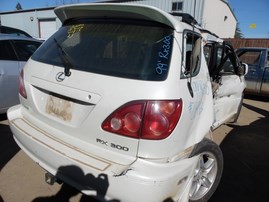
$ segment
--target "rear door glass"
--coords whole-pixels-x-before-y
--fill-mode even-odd
[[[0,60],[13,60],[17,61],[18,60],[14,51],[9,41],[5,40],[1,40],[3,41],[0,41]]]
[[[59,51],[59,45],[67,56],[69,61],[72,65],[71,70],[74,69],[87,72],[134,79],[159,81],[166,79],[169,68],[171,54],[173,42],[173,30],[166,26],[150,22],[139,22],[126,21],[128,22],[105,20],[107,21],[98,20],[94,21],[88,20],[73,21],[64,26],[44,43],[42,47],[33,55],[33,59],[41,62],[64,67],[61,57],[61,51]]]
[[[183,77],[196,76],[199,72],[200,68],[201,54],[201,37],[197,34],[193,32],[187,31],[185,31],[184,36],[184,54],[183,59],[184,57],[185,62],[182,69],[183,74],[182,75]]]
[[[15,49],[20,61],[27,61],[32,55],[35,51],[41,44],[41,42],[30,41],[22,40],[14,40],[12,41],[15,48]]]

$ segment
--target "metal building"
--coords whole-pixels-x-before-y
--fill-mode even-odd
[[[223,38],[233,38],[235,33],[237,21],[235,16],[228,3],[227,0],[110,0],[102,1],[98,0],[95,2],[104,3],[108,2],[123,3],[144,4],[154,6],[159,8],[167,12],[181,12],[188,13],[195,17],[195,18],[202,28],[207,29],[214,33]],[[3,25],[18,28],[25,31],[34,37],[39,38],[46,39],[60,27],[61,23],[54,13],[54,7],[48,7],[50,8],[45,8],[4,12],[0,13],[0,23]]]
[[[54,7],[47,7],[49,8],[32,9],[7,12],[0,13],[0,19],[1,25],[17,28],[22,30],[26,32],[35,38],[46,39],[58,29],[61,25],[61,23],[54,13]]]
[[[188,13],[192,15],[196,20],[202,28],[209,30],[217,35],[222,38],[234,38],[236,28],[237,20],[227,0],[111,0],[106,2],[131,3],[140,4],[144,4],[154,6],[159,8],[167,12],[179,12]]]

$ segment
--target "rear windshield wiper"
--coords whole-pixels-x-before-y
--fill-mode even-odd
[[[70,61],[70,57],[63,48],[54,37],[55,44],[56,43],[60,53],[59,54],[61,59],[64,64],[65,70],[64,68],[64,72],[65,76],[68,76],[68,78],[71,74],[70,70],[73,66],[71,62]]]

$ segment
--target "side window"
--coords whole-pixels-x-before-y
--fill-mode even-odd
[[[13,42],[15,49],[20,61],[27,61],[32,55],[35,51],[41,44],[42,43],[32,41],[16,40],[13,41]]]
[[[261,52],[259,51],[247,51],[239,54],[240,61],[242,61],[244,63],[251,65],[258,65],[260,60],[261,54]]]
[[[212,57],[211,55],[212,60],[210,61],[209,70],[210,76],[212,79],[212,81],[218,81],[221,77],[223,75],[235,75],[233,74],[239,75],[243,72],[240,71],[239,73],[239,69],[241,66],[238,58],[234,51],[233,47],[228,43],[224,41],[223,43],[214,43],[213,46]]]
[[[218,47],[217,54],[217,66],[219,67],[221,75],[222,74],[236,74],[237,68],[236,56],[233,51],[229,46],[225,45],[225,46],[224,50],[223,47]]]
[[[210,44],[206,44],[203,49],[204,50],[204,54],[207,65],[209,68],[211,58],[212,56],[212,45]]]
[[[198,74],[200,68],[201,58],[201,38],[198,34],[191,32],[185,32],[184,37],[184,45],[183,58],[182,71],[183,77],[187,77],[194,76]]]
[[[1,42],[0,40],[0,60],[17,60],[16,56],[12,47],[9,41],[2,40]]]

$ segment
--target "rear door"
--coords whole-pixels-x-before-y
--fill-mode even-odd
[[[0,112],[4,112],[10,107],[14,105],[19,103],[18,90],[18,83],[19,67],[19,63],[10,42],[6,40],[2,40],[1,42],[0,40],[0,90],[1,94],[0,101]]]
[[[4,112],[10,107],[19,103],[18,88],[18,81],[19,73],[24,66],[26,62],[31,56],[34,52],[42,43],[37,41],[23,40],[2,40],[0,43],[0,90],[1,94],[0,101],[0,112]]]
[[[213,90],[215,118],[213,128],[215,128],[224,123],[230,120],[234,117],[239,113],[242,101],[242,97],[245,86],[244,76],[239,74],[241,66],[237,57],[232,47],[228,44],[224,42],[223,44],[215,43],[210,45],[210,60],[212,61],[208,61]]]

